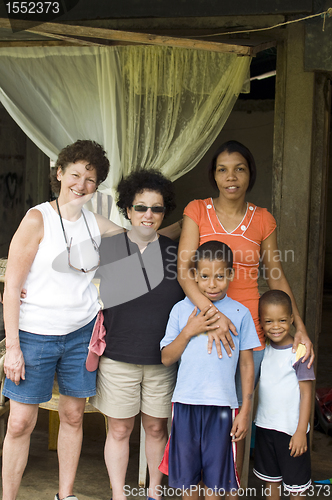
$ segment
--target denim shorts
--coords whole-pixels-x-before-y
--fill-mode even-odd
[[[60,394],[80,398],[86,398],[96,394],[96,372],[87,372],[85,365],[90,339],[95,321],[95,317],[90,323],[75,331],[65,335],[40,335],[19,330],[20,345],[25,361],[25,380],[21,380],[18,386],[6,377],[4,385],[3,395],[15,401],[30,404],[38,404],[49,401],[52,397],[52,391],[55,372],[57,376]]]

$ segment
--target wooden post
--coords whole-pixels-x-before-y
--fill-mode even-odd
[[[317,73],[315,79],[315,103],[314,108],[312,162],[310,207],[309,232],[308,259],[306,281],[306,299],[305,322],[312,339],[316,353],[318,352],[318,340],[321,327],[321,317],[323,293],[324,260],[325,254],[326,219],[329,155],[330,114],[331,110],[331,85],[329,80],[325,75]]]
[[[288,35],[278,48],[274,146],[273,193],[273,212],[278,222],[279,247],[282,252],[283,266],[287,278],[296,298],[300,313],[304,320],[309,335],[314,345],[317,364],[318,339],[321,326],[321,313],[322,309],[327,191],[328,153],[328,141],[330,129],[331,88],[328,78],[323,73],[304,72],[304,37],[303,26],[299,25],[288,28]]]
[[[329,78],[323,74],[317,73],[315,79],[315,95],[313,129],[312,167],[310,209],[308,256],[306,283],[306,293],[305,324],[314,346],[315,354],[315,373],[317,374],[318,351],[319,337],[321,329],[323,294],[326,227],[327,197],[328,183],[329,153],[330,120],[331,106],[331,84]],[[312,397],[311,428],[313,427],[315,404],[315,383]],[[311,444],[313,437],[313,433],[311,433]]]
[[[311,158],[313,135],[314,100],[315,76],[313,72],[305,72],[303,60],[304,56],[304,28],[300,24],[288,26],[286,40],[278,48],[278,59],[275,111],[274,157],[273,176],[273,212],[277,220],[278,228],[278,239],[284,271],[295,296],[301,314],[303,318],[305,306],[310,208]]]

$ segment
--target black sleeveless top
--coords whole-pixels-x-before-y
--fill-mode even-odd
[[[149,365],[162,363],[159,344],[164,335],[170,311],[175,304],[184,298],[184,294],[177,280],[177,256],[178,244],[166,237],[161,235],[156,241],[149,244],[141,255],[138,246],[129,239],[126,233],[122,233],[115,236],[103,239],[100,248],[101,263],[97,277],[101,278],[100,287],[100,293],[104,306],[104,323],[106,330],[106,347],[103,355],[114,360],[128,363]]]

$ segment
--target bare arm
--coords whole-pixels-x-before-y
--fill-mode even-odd
[[[300,391],[300,405],[299,420],[298,425],[296,431],[292,437],[290,441],[289,446],[291,456],[296,457],[301,455],[307,451],[307,438],[306,438],[308,423],[310,418],[311,408],[312,381],[299,381]]]
[[[169,366],[178,361],[191,338],[199,334],[215,328],[217,327],[212,324],[215,321],[206,315],[211,306],[208,306],[197,315],[197,308],[196,306],[188,319],[187,324],[179,334],[173,341],[162,349],[161,356],[162,363],[166,366]]]
[[[102,236],[111,236],[120,233],[126,230],[120,226],[119,226],[100,214],[94,213],[100,232]],[[173,240],[177,240],[180,237],[182,225],[182,218],[181,220],[162,229],[158,230],[159,234],[166,236]]]
[[[236,335],[236,330],[234,325],[228,318],[215,308],[208,298],[203,295],[199,290],[191,270],[192,264],[191,260],[194,255],[199,245],[199,228],[193,220],[184,215],[183,227],[179,244],[178,257],[178,280],[185,293],[194,304],[201,310],[211,305],[208,315],[215,315],[216,325],[219,329],[209,334],[208,352],[211,352],[213,340],[215,341],[218,354],[221,359],[222,355],[220,341],[229,355],[231,355],[231,349],[234,349],[234,344],[230,333],[230,329]]]
[[[270,289],[278,289],[287,293],[291,297],[294,320],[294,325],[296,329],[296,333],[294,339],[293,352],[295,352],[299,343],[305,344],[306,349],[306,353],[303,359],[303,362],[307,360],[310,355],[310,361],[307,368],[310,368],[314,359],[314,355],[313,346],[308,335],[304,324],[300,316],[295,299],[287,280],[284,274],[281,263],[275,256],[278,256],[277,235],[276,230],[267,238],[261,243],[261,253],[263,257],[263,263],[266,269],[267,277],[267,282]]]
[[[98,226],[101,236],[106,237],[110,237],[123,232],[125,231],[124,229],[103,216],[99,214],[95,213],[94,213]],[[21,299],[22,299],[26,298],[28,291],[22,287],[20,295]]]
[[[180,220],[170,225],[159,230],[158,231],[159,234],[166,236],[173,240],[177,240],[180,236],[182,227],[183,219]]]
[[[99,229],[101,235],[103,236],[108,235],[106,236],[111,236],[120,233],[124,231],[124,229],[111,221],[105,217],[99,214],[94,213]]]
[[[236,442],[245,438],[250,424],[250,420],[254,386],[254,364],[252,350],[248,350],[240,351],[240,355],[239,359],[243,400],[241,410],[234,420],[231,432],[232,440]]]
[[[4,319],[6,335],[6,354],[4,366],[5,372],[7,377],[17,384],[19,384],[21,378],[25,379],[25,366],[19,340],[19,319],[20,297],[21,291],[37,252],[39,244],[43,237],[43,219],[41,213],[37,210],[31,210],[23,219],[11,242],[9,252],[5,278],[4,305]]]

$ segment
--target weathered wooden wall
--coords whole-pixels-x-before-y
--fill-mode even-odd
[[[26,211],[33,206],[49,198],[49,159],[33,144],[16,124],[4,108],[0,105],[0,221],[0,257],[7,257],[9,243]]]

